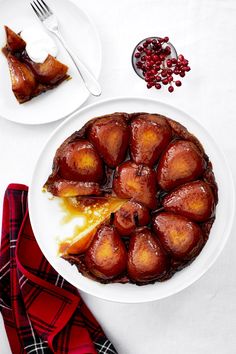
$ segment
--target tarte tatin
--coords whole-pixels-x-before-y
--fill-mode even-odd
[[[24,103],[41,94],[56,87],[69,78],[67,65],[63,64],[51,55],[48,55],[46,59],[43,63],[37,63],[31,60],[26,51],[26,43],[21,36],[13,31],[9,27],[5,26],[6,38],[6,45],[1,49],[7,59],[13,92],[17,100],[20,104]]]
[[[53,163],[52,172],[45,184],[44,188],[55,196],[62,198],[69,211],[74,212],[79,211],[89,216],[89,222],[72,236],[60,244],[60,256],[75,265],[83,275],[103,283],[117,282],[124,283],[130,282],[141,285],[169,279],[176,272],[188,265],[199,255],[207,240],[214,220],[217,201],[217,188],[211,163],[198,139],[179,123],[160,114],[138,113],[114,113],[108,115],[92,119],[81,129],[75,132],[63,142],[56,152]]]

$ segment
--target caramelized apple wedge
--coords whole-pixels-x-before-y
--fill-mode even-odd
[[[202,181],[195,181],[184,185],[176,189],[164,197],[163,204],[166,211],[170,211],[187,217],[192,220],[199,222],[205,221],[211,217],[215,208],[215,202],[213,193],[210,185]]]
[[[103,178],[103,166],[102,161],[91,143],[84,139],[80,139],[64,146],[60,153],[58,157],[58,166],[59,174],[62,178],[75,181],[90,182],[100,182]]]
[[[8,53],[7,58],[10,74],[12,86],[12,90],[19,103],[23,103],[27,101],[33,96],[35,95],[37,84],[34,76],[27,66],[21,62],[14,56]]]
[[[76,226],[72,235],[66,235],[59,243],[59,253],[64,256],[70,254],[80,254],[86,251],[91,243],[96,232],[100,225],[110,220],[110,215],[120,209],[126,202],[126,200],[112,197],[102,197],[68,198],[62,198],[61,206],[66,213],[64,219],[65,222],[69,222],[73,219],[79,219],[83,222]]]
[[[155,173],[152,169],[147,166],[143,165],[138,165],[131,161],[127,161],[117,167],[114,177],[113,184],[113,188],[117,196],[121,198],[132,198],[137,201],[145,205],[150,208],[155,208],[157,203],[156,196],[157,191]]]
[[[94,182],[86,182],[70,181],[63,179],[58,179],[58,180],[50,182],[50,180],[45,183],[44,188],[55,196],[60,197],[65,197],[84,196],[88,196],[99,195],[102,193],[99,184]]]
[[[137,226],[143,226],[147,225],[150,221],[150,215],[149,211],[147,207],[137,202],[131,201],[129,201],[121,207],[115,214],[114,219],[114,225],[120,234],[120,235],[125,236],[129,235],[134,231]]]
[[[196,145],[190,141],[182,140],[178,140],[171,143],[163,154],[159,162],[157,170],[157,179],[159,186],[163,189],[167,191],[172,189],[184,183],[189,182],[201,176],[204,171],[206,164],[202,152],[198,149]]]
[[[151,167],[156,163],[159,157],[163,150],[168,144],[171,138],[172,133],[170,128],[165,118],[159,115],[145,114],[133,119],[131,123],[131,137],[130,148],[132,159],[138,164],[145,164]]]
[[[10,27],[5,26],[6,37],[7,45],[7,49],[12,52],[20,52],[24,50],[26,46],[26,44],[24,40],[17,34],[9,28]]]
[[[121,239],[117,231],[111,226],[102,226],[97,232],[90,246],[85,255],[85,263],[89,271],[98,278],[104,279],[105,280],[112,279],[123,273],[125,271],[127,263],[127,253],[124,244]]]
[[[161,243],[166,250],[168,252],[176,259],[181,260],[188,261],[195,257],[199,252],[203,245],[203,236],[201,228],[195,223],[180,215],[168,212],[162,212],[154,218],[153,227]]]
[[[105,162],[108,166],[114,168],[124,160],[126,153],[129,141],[129,128],[123,116],[118,114],[111,117],[101,118],[95,121],[90,128],[88,135],[89,139],[95,147]]]
[[[46,60],[42,63],[38,63],[34,62],[26,55],[23,56],[24,60],[31,69],[35,76],[38,82],[44,85],[55,86],[69,77],[69,75],[67,75],[68,67],[49,54]]]
[[[135,230],[131,237],[128,253],[128,273],[131,279],[135,282],[143,283],[153,281],[159,279],[165,275],[168,269],[168,259],[160,246],[156,237],[147,227],[146,227]]]

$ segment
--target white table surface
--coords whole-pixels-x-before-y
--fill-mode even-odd
[[[236,28],[236,0],[121,0],[117,1],[105,0],[78,0],[79,4],[88,12],[95,21],[101,37],[103,53],[103,62],[100,80],[103,90],[102,99],[117,96],[142,96],[164,101],[180,108],[194,117],[208,129],[225,154],[232,169],[233,175],[236,180],[236,166],[235,162],[236,150],[236,42],[235,38]],[[235,223],[231,235],[224,250],[214,265],[202,278],[189,288],[174,296],[160,301],[138,305],[131,305],[111,303],[83,294],[85,300],[118,350],[119,354],[236,354],[236,238],[234,232],[236,228]],[[170,95],[166,91],[146,90],[144,83],[133,73],[130,61],[130,55],[136,42],[150,35],[168,35],[177,49],[189,59],[192,70],[183,81],[183,86]],[[17,182],[29,184],[34,165],[42,145],[58,123],[41,126],[28,126],[18,125],[0,118],[0,198],[2,202],[5,187],[11,182]],[[0,325],[0,354],[6,354],[10,352],[2,321]],[[90,98],[86,103],[95,102],[100,98]]]

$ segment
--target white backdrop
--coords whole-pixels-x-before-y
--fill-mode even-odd
[[[81,7],[88,12],[95,21],[101,37],[103,53],[103,61],[100,79],[103,90],[102,99],[117,96],[141,96],[154,98],[172,104],[193,116],[207,129],[218,143],[227,157],[235,179],[236,175],[235,157],[236,153],[236,42],[235,38],[236,28],[236,0],[121,0],[117,1],[103,0],[77,0]],[[172,297],[156,302],[138,305],[132,305],[109,303],[84,294],[83,297],[102,325],[120,354],[232,354],[236,352],[236,256],[236,240],[235,236],[236,224],[234,224],[232,234],[223,252],[215,264],[202,279],[184,291]],[[170,95],[165,90],[147,90],[144,84],[132,71],[130,58],[134,45],[141,39],[151,35],[168,36],[179,51],[189,59],[192,70],[183,81],[183,86]],[[2,202],[5,187],[11,182],[17,182],[29,184],[34,165],[42,145],[58,123],[35,127],[19,125],[0,119],[0,198]],[[0,354],[10,353],[2,321],[0,327]],[[90,98],[87,103],[100,99]]]

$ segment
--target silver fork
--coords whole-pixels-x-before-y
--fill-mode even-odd
[[[99,96],[101,93],[101,89],[100,85],[85,65],[71,49],[67,45],[59,30],[59,27],[57,18],[47,4],[42,0],[35,0],[30,4],[36,14],[45,27],[57,37],[61,43],[68,53],[76,67],[85,85],[90,93],[95,96]]]

